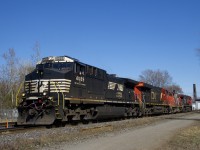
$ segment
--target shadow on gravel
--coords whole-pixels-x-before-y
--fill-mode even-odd
[[[172,118],[168,117],[170,118],[166,118],[164,119],[177,120],[187,120],[200,121],[200,119],[194,118]]]
[[[200,118],[193,118],[179,117],[167,117],[164,119],[177,120],[187,120],[200,121]],[[200,112],[198,111],[195,112],[194,110],[193,114],[197,114],[200,115]]]

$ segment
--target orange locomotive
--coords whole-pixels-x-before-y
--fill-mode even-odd
[[[178,94],[178,99],[179,105],[182,109],[182,111],[191,111],[192,102],[192,98],[189,96],[181,94]]]
[[[173,93],[163,88],[156,87],[142,82],[140,82],[134,87],[135,99],[139,103],[140,109],[144,110],[142,111],[143,115],[161,114],[170,113],[183,112],[192,110],[192,99],[190,96]]]

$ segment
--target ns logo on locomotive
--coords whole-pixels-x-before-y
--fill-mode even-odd
[[[190,96],[175,94],[177,93],[171,93],[163,88],[155,87],[145,83],[132,80],[132,79],[116,77],[117,76],[108,74],[105,70],[89,65],[83,63],[73,58],[66,56],[59,57],[47,57],[38,62],[35,69],[25,77],[24,92],[22,95],[22,99],[18,106],[19,116],[17,122],[18,125],[50,125],[56,122],[61,122],[84,121],[104,119],[124,117],[136,117],[145,115],[156,114],[172,113],[192,110],[191,104],[192,100]]]

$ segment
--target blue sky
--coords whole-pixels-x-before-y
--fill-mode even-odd
[[[33,47],[37,40],[40,44],[42,57],[53,56],[68,55],[86,63],[105,69],[109,73],[113,73],[123,77],[128,77],[137,80],[142,71],[146,69],[161,70],[167,70],[173,78],[173,81],[181,86],[186,94],[192,95],[192,84],[196,82],[197,86],[198,96],[200,96],[200,60],[197,56],[196,49],[200,47],[200,0],[58,0],[0,0],[0,53],[1,55],[10,48],[14,48],[18,56],[22,59],[28,60],[33,52]]]

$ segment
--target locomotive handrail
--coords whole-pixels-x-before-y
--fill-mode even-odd
[[[56,84],[57,83],[53,82],[57,93],[58,95],[58,107],[60,102],[59,98],[59,94],[58,90],[56,86]]]
[[[18,104],[18,96],[22,87],[22,85],[25,83],[23,82],[21,83],[16,95],[16,107]]]
[[[64,105],[65,101],[64,97],[64,93],[62,91],[63,99],[63,108],[64,110]]]
[[[63,97],[63,110],[64,108],[64,100],[65,102],[64,98],[64,94],[65,93],[61,92]],[[60,85],[58,83],[58,85],[60,89]]]

